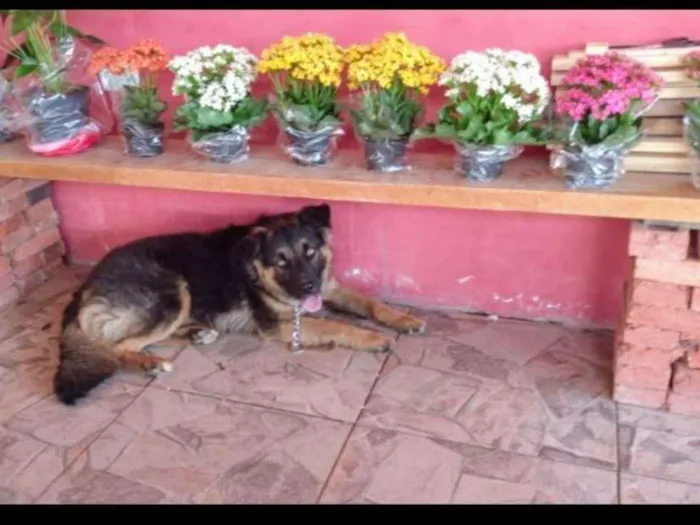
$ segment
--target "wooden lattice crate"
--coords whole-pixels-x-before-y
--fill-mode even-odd
[[[657,47],[635,47],[612,49],[618,53],[631,57],[652,68],[664,79],[666,84],[660,94],[660,99],[643,117],[643,127],[647,132],[646,138],[630,151],[625,159],[625,170],[630,171],[682,173],[690,173],[689,147],[683,138],[683,126],[682,121],[685,110],[684,103],[700,97],[700,88],[697,83],[686,76],[681,61],[686,54],[692,51],[700,51],[700,46]],[[563,77],[576,61],[588,55],[603,54],[609,50],[609,45],[602,43],[588,43],[584,51],[573,51],[565,55],[556,55],[552,63],[551,85],[555,91],[561,85]]]

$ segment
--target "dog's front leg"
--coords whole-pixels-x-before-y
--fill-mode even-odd
[[[398,332],[408,334],[425,332],[426,322],[414,316],[391,307],[384,303],[336,285],[327,295],[325,299],[331,307],[339,311],[374,320]]]
[[[385,352],[390,350],[394,342],[393,338],[378,332],[357,327],[347,323],[321,318],[302,318],[300,322],[300,338],[302,347],[331,347],[336,345],[362,351]],[[291,343],[294,326],[291,321],[280,321],[276,328],[266,334],[287,343]]]

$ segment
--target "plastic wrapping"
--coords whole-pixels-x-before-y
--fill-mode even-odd
[[[206,134],[198,140],[194,140],[190,136],[190,141],[194,150],[201,155],[206,157],[213,162],[222,163],[236,163],[244,161],[249,158],[250,148],[249,142],[250,136],[249,130],[241,126],[237,126],[228,131]]]
[[[410,167],[407,162],[407,152],[409,144],[408,139],[386,139],[382,140],[372,139],[364,139],[363,143],[367,168],[373,171],[387,172],[387,173],[410,170]]]
[[[151,125],[147,125],[137,120],[123,115],[123,108],[126,86],[139,86],[139,74],[130,72],[117,75],[103,69],[99,73],[100,83],[108,94],[111,102],[113,112],[116,116],[119,130],[125,142],[125,150],[127,154],[139,157],[152,157],[162,154],[164,150],[164,139],[165,125],[160,120]]]
[[[607,187],[617,181],[624,172],[623,165],[624,157],[629,148],[641,139],[641,133],[614,148],[604,144],[592,146],[581,145],[564,147],[558,152],[552,165],[553,169],[563,168],[564,179],[569,187],[575,189]]]
[[[327,164],[331,158],[336,146],[337,138],[345,133],[339,125],[335,126],[326,126],[314,131],[305,131],[289,126],[284,126],[282,138],[285,150],[296,164],[306,166],[315,166]]]
[[[113,122],[104,92],[98,81],[87,73],[91,52],[81,41],[66,37],[54,48],[56,68],[40,76],[34,74],[24,77],[15,83],[17,117],[14,129],[25,135],[30,150],[43,156],[55,156],[79,153],[97,143],[103,135],[111,130]]]
[[[700,191],[700,112],[696,109],[700,103],[700,101],[695,101],[683,117],[684,138],[689,146],[689,156],[691,168],[690,174],[693,186]]]
[[[11,102],[12,92],[12,85],[0,75],[0,144],[9,142],[17,138],[17,134],[13,131],[14,127],[13,106]]]
[[[501,145],[480,145],[462,144],[456,143],[455,147],[457,151],[457,161],[456,170],[460,173],[466,176],[469,180],[481,182],[488,182],[496,179],[501,175],[503,167],[503,163],[516,158],[521,154],[524,149],[522,145],[515,144]]]

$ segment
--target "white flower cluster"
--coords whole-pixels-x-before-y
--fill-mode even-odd
[[[212,48],[207,46],[196,49],[183,56],[176,56],[168,63],[168,68],[175,73],[172,91],[176,95],[184,95],[187,99],[196,101],[202,106],[225,112],[229,111],[249,94],[257,73],[257,58],[246,49],[220,44]]]
[[[548,104],[550,97],[550,92],[547,80],[540,73],[540,66],[536,58],[531,54],[515,51],[504,51],[500,49],[487,49],[482,53],[469,51],[455,57],[448,68],[441,76],[439,84],[449,88],[446,93],[447,97],[454,100],[460,100],[466,88],[472,86],[476,88],[476,95],[483,98],[492,94],[502,95],[501,101],[507,108],[515,110],[518,114],[520,123],[527,122],[540,114]]]

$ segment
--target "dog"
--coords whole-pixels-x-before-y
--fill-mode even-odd
[[[295,308],[301,308],[299,341],[302,348],[331,348],[337,345],[360,351],[383,352],[391,349],[394,337],[347,323],[322,317],[305,315],[319,312],[324,303],[334,310],[373,320],[402,334],[422,333],[427,326],[423,320],[341,286],[332,278],[331,217],[329,205],[306,206],[297,212],[263,216],[248,225],[233,225],[207,233],[181,233],[143,238],[113,249],[99,262],[75,293],[63,312],[59,342],[59,364],[54,377],[54,393],[63,404],[72,405],[120,369],[144,372],[152,376],[173,370],[172,362],[142,351],[147,347],[172,336],[189,336],[194,344],[212,344],[221,334],[232,333],[254,334],[288,343],[293,341]]]

